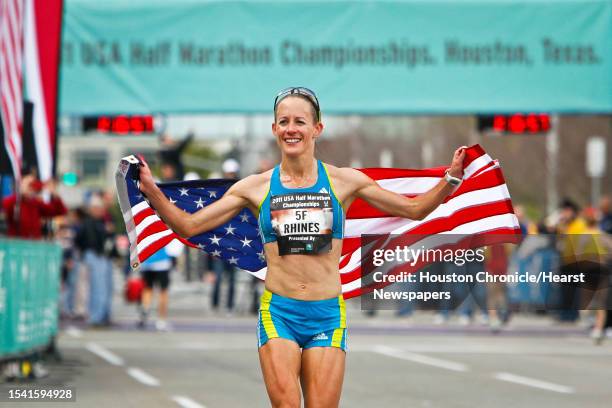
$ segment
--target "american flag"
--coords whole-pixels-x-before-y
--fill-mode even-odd
[[[23,49],[23,30],[24,0],[0,0],[0,113],[4,134],[4,142],[12,165],[14,177],[20,180],[21,172],[22,150],[22,131],[23,109],[22,83]]]
[[[339,267],[344,298],[359,296],[372,288],[361,287],[362,234],[377,234],[391,238],[376,244],[384,248],[393,247],[397,244],[421,245],[428,237],[444,237],[436,241],[438,246],[457,244],[457,236],[484,237],[480,240],[472,240],[471,245],[507,241],[520,234],[518,220],[514,214],[510,197],[500,166],[478,144],[467,149],[464,164],[464,182],[439,207],[421,221],[390,216],[359,199],[354,202],[346,214],[345,235]],[[174,239],[178,239],[187,245],[201,249],[260,278],[265,280],[266,265],[256,217],[246,208],[227,223],[215,229],[186,240],[179,237],[164,224],[140,192],[138,186],[138,159],[132,155],[121,160],[116,176],[118,194],[129,238],[132,268],[137,269],[141,262]],[[381,168],[360,169],[384,188],[406,196],[414,196],[429,190],[443,178],[447,166],[432,169],[416,170]],[[235,180],[195,180],[158,185],[172,203],[187,212],[195,212],[222,196]]]

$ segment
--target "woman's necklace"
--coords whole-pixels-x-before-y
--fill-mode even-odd
[[[291,183],[297,188],[302,188],[311,184],[314,178],[312,169],[298,182],[296,177],[290,175],[280,166],[280,176],[281,180],[285,183]],[[312,167],[316,169],[315,165]]]

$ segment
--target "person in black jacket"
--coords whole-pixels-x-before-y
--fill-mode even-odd
[[[109,326],[111,321],[112,283],[112,269],[111,256],[114,250],[113,236],[105,218],[106,211],[102,199],[94,194],[90,200],[87,214],[78,232],[76,241],[81,251],[84,262],[88,269],[89,275],[89,324],[96,326]]]
[[[160,149],[158,153],[161,162],[173,166],[176,171],[176,180],[182,180],[184,176],[185,172],[181,157],[181,156],[188,145],[194,138],[194,134],[190,132],[187,137],[180,141],[175,141],[167,134],[162,134],[160,138]]]

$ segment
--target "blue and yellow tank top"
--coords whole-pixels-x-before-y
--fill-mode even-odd
[[[305,188],[287,188],[282,185],[280,178],[280,166],[275,166],[271,177],[269,190],[259,207],[259,216],[258,220],[263,242],[267,243],[277,241],[280,255],[299,254],[316,254],[331,250],[332,238],[342,239],[344,235],[344,213],[341,204],[333,190],[326,167],[321,161],[317,161],[318,179],[313,186]]]

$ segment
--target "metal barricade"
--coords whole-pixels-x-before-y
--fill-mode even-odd
[[[24,356],[47,345],[58,330],[58,305],[60,289],[60,272],[62,255],[60,246],[54,243],[20,240],[0,239],[0,360]]]

